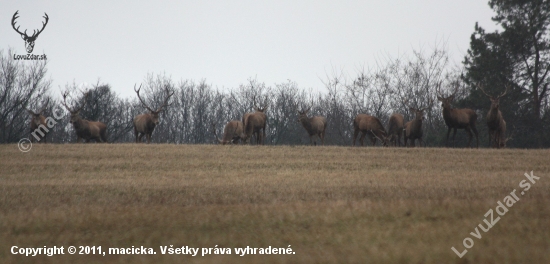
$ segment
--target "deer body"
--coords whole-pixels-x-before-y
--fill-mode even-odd
[[[445,123],[448,127],[448,133],[447,131],[446,141],[448,141],[449,135],[452,128],[454,131],[452,140],[454,146],[457,129],[464,129],[468,133],[469,139],[468,146],[472,145],[471,144],[472,138],[472,130],[475,134],[476,138],[476,148],[479,144],[478,133],[476,127],[477,114],[471,109],[466,108],[462,109],[451,108],[450,103],[454,98],[454,94],[446,98],[440,97],[438,95],[438,100],[442,101],[443,112],[443,116]]]
[[[384,127],[378,118],[369,115],[363,114],[358,114],[354,120],[354,135],[352,143],[352,146],[354,146],[357,137],[360,131],[362,134],[360,138],[360,143],[362,147],[364,144],[364,139],[367,134],[371,140],[373,147],[376,143],[377,139],[381,140],[383,145],[387,147],[387,139],[388,137]]]
[[[31,135],[29,138],[31,142],[34,142],[34,136],[32,136],[32,133],[38,130],[41,125],[41,131],[44,131],[44,138],[43,142],[46,143],[46,138],[49,132],[47,129],[46,117],[42,115],[42,112],[46,109],[44,109],[37,113],[27,109],[28,112],[32,117],[30,124],[30,131]],[[45,128],[46,130],[43,129]]]
[[[66,98],[68,94],[68,90],[62,94],[63,98],[63,102],[62,103],[65,107],[71,114],[70,122],[75,130],[77,137],[77,144],[83,139],[87,142],[93,139],[97,142],[107,142],[106,133],[106,126],[104,123],[97,121],[91,121],[83,119],[80,117],[79,113],[86,103],[86,100],[90,92],[84,94],[83,102],[80,107],[71,109],[66,102]]]
[[[307,131],[310,138],[310,145],[316,145],[316,141],[314,140],[314,136],[318,136],[323,146],[324,142],[325,133],[327,125],[327,121],[325,117],[321,116],[307,117],[307,113],[309,112],[309,108],[305,111],[299,111],[299,115],[298,120]]]
[[[404,119],[403,115],[396,113],[395,113],[390,116],[390,118],[388,122],[388,133],[390,138],[389,138],[393,146],[401,146],[402,142],[401,143],[401,139],[403,132],[404,124]]]
[[[507,94],[508,89],[508,85],[504,93],[497,97],[492,96],[485,92],[480,84],[478,87],[491,101],[491,105],[486,117],[489,135],[489,144],[496,148],[506,147],[506,124],[499,109],[499,102],[500,98]]]
[[[244,137],[243,132],[243,124],[241,121],[235,120],[231,120],[233,121],[228,122],[224,128],[224,134],[222,139],[218,139],[219,142],[223,145],[232,143],[237,144],[242,137]]]
[[[253,136],[257,137],[256,138],[256,144],[264,144],[265,132],[266,122],[267,118],[265,114],[261,111],[256,111],[255,113],[251,113],[245,114],[244,122],[243,127],[244,125],[245,143]]]
[[[106,126],[104,123],[96,121],[91,121],[83,119],[76,112],[76,116],[71,116],[71,122],[76,132],[77,138],[77,144],[83,139],[87,142],[93,139],[97,142],[107,142],[106,133]]]
[[[423,114],[424,109],[420,109],[410,108],[411,111],[415,112],[415,118],[405,124],[404,133],[405,131],[404,140],[405,146],[407,145],[407,141],[410,140],[410,147],[415,147],[415,140],[417,140],[418,138],[419,146],[421,146],[424,144],[422,138],[423,134],[422,125],[422,120],[424,119]]]
[[[168,105],[168,101],[175,91],[170,91],[168,87],[166,89],[166,96],[162,105],[156,110],[154,110],[147,105],[142,99],[139,94],[141,88],[141,84],[137,91],[134,85],[134,90],[137,94],[138,98],[142,104],[149,112],[149,113],[139,115],[134,118],[133,122],[134,128],[134,132],[136,139],[136,143],[142,142],[142,139],[145,134],[147,143],[150,143],[152,134],[155,128],[159,123],[159,115],[163,108]]]

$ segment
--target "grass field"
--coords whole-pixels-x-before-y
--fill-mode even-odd
[[[276,263],[550,263],[550,150],[438,149],[261,146],[94,144],[43,145],[35,144],[30,152],[22,153],[13,145],[0,145],[0,258],[2,263],[34,262],[39,263]],[[67,255],[67,246],[78,246],[101,246],[104,252],[110,247],[123,248],[152,247],[157,255]],[[519,198],[487,233],[478,228],[481,239],[472,235],[478,225],[487,226],[483,221],[488,210],[493,209],[495,218],[499,216],[494,209],[514,190]],[[12,246],[24,247],[65,246],[65,255],[28,257],[10,254]],[[238,256],[234,249],[246,247],[263,248],[286,248],[290,246],[294,254]],[[200,248],[197,256],[161,254],[160,246]],[[202,249],[202,248],[231,248],[231,255],[201,255]],[[540,178],[527,190],[519,186],[529,171]],[[451,249],[463,251],[465,237],[475,243],[461,259]]]

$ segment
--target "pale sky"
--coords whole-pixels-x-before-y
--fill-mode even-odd
[[[102,82],[110,84],[115,92],[124,97],[135,96],[133,85],[144,81],[148,73],[156,74],[164,73],[177,83],[181,80],[204,80],[218,89],[235,88],[253,78],[270,86],[292,80],[302,89],[325,90],[321,78],[334,69],[343,70],[351,75],[361,68],[374,67],[377,59],[409,53],[421,47],[428,51],[438,42],[444,41],[454,63],[461,62],[469,46],[469,39],[477,22],[489,32],[497,29],[491,19],[494,14],[485,1],[468,0],[454,1],[436,0],[398,1],[307,1],[293,0],[257,1],[216,1],[210,0],[190,1],[14,1],[2,2],[0,10],[0,37],[5,54],[10,46],[19,54],[26,54],[24,42],[11,26],[11,17],[19,9],[17,24],[22,31],[41,28],[45,11],[49,17],[49,23],[37,39],[33,54],[46,54],[48,58],[48,72],[53,81],[52,92],[58,95],[60,86],[64,87],[66,83],[95,83],[99,77]]]

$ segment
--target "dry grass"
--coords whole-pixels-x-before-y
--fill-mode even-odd
[[[2,262],[73,263],[77,262],[128,263],[190,262],[197,263],[550,263],[550,177],[549,150],[392,149],[382,148],[252,146],[96,144],[35,145],[29,153],[20,153],[16,145],[0,145],[0,258]],[[26,257],[10,254],[12,245],[24,247],[63,246],[152,247],[158,255],[119,255],[113,256],[75,255]],[[161,255],[159,246],[221,247],[229,248],[242,247],[293,247],[294,255],[205,256]],[[478,240],[469,234],[484,218],[484,214],[513,190],[521,191],[518,185],[524,178],[523,173],[531,170],[542,179],[532,186],[497,224]],[[451,246],[463,251],[462,240],[471,237],[475,244],[461,260],[451,250]]]

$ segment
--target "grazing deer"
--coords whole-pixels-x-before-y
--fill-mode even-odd
[[[311,107],[304,111],[298,111],[299,115],[298,118],[298,122],[300,122],[309,134],[310,140],[310,145],[316,145],[316,140],[313,139],[314,136],[318,136],[323,146],[324,142],[325,133],[327,125],[327,121],[325,117],[321,116],[307,117],[307,113],[308,113]]]
[[[232,120],[225,125],[224,130],[224,134],[222,138],[222,139],[217,138],[219,142],[223,145],[232,143],[234,144],[238,144],[240,140],[244,137],[243,131],[243,123],[240,121],[236,120]],[[213,127],[215,130],[215,126],[213,123]]]
[[[77,144],[83,139],[88,143],[92,138],[97,142],[107,142],[106,133],[106,126],[104,123],[97,121],[91,121],[83,119],[80,117],[79,113],[86,103],[87,97],[88,99],[89,92],[84,93],[83,101],[80,107],[77,108],[73,107],[72,109],[68,106],[66,102],[66,98],[68,94],[68,90],[62,94],[63,98],[63,105],[71,114],[70,122],[71,122],[76,133],[77,137]]]
[[[243,117],[244,135],[244,142],[248,143],[250,138],[254,135],[256,138],[256,144],[264,144],[265,137],[266,135],[265,130],[267,119],[265,112],[269,105],[268,106],[267,96],[264,101],[264,107],[261,108],[256,106],[256,101],[253,97],[255,113],[245,113]]]
[[[448,129],[446,140],[446,146],[448,141],[448,140],[451,129],[454,129],[453,138],[452,137],[454,147],[457,129],[464,129],[468,133],[469,139],[468,146],[472,145],[471,144],[472,138],[472,130],[475,134],[476,138],[476,149],[479,145],[478,132],[476,126],[477,115],[474,110],[466,108],[462,109],[451,108],[451,103],[453,100],[456,93],[456,89],[453,94],[448,97],[445,97],[438,92],[438,100],[442,102],[443,113],[443,117]]]
[[[49,98],[48,100],[44,105],[44,106],[40,111],[36,112],[33,111],[25,107],[23,108],[30,114],[32,118],[30,124],[30,131],[31,135],[29,138],[32,143],[33,141],[34,143],[33,138],[35,138],[33,133],[41,133],[39,134],[44,136],[42,137],[44,138],[43,142],[46,143],[46,138],[49,132],[47,125],[46,118],[43,114],[43,113],[46,109],[49,102]]]
[[[402,144],[401,139],[403,132],[404,124],[404,116],[400,114],[396,113],[395,113],[390,116],[388,123],[388,129],[389,139],[392,145],[395,146],[401,146]]]
[[[367,134],[371,140],[373,147],[376,143],[377,139],[380,139],[383,145],[383,146],[387,146],[388,136],[386,132],[384,127],[378,118],[369,115],[363,114],[358,114],[354,120],[354,135],[352,143],[352,146],[355,146],[356,139],[360,131],[362,134],[360,138],[360,143],[362,147],[364,144],[364,139]]]
[[[415,147],[415,140],[418,139],[419,145],[420,147],[424,144],[422,138],[423,135],[422,122],[424,119],[424,111],[428,108],[417,109],[409,106],[409,110],[415,113],[415,118],[405,124],[404,133],[404,143],[406,147],[407,141],[410,140],[410,147]]]
[[[142,139],[145,134],[148,145],[151,141],[151,137],[153,132],[155,128],[159,123],[159,114],[168,104],[169,99],[173,95],[175,91],[170,91],[168,87],[166,87],[166,93],[167,95],[164,100],[162,105],[156,110],[154,110],[147,105],[141,98],[139,93],[141,86],[136,90],[135,84],[134,90],[137,94],[138,98],[143,106],[150,112],[148,113],[142,114],[135,117],[133,121],[134,128],[134,132],[136,139],[136,143],[142,142]]]
[[[496,97],[490,95],[486,93],[484,89],[479,84],[478,87],[491,101],[491,105],[486,117],[489,135],[489,144],[496,148],[506,147],[506,123],[502,116],[502,114],[499,108],[499,101],[508,91],[508,85],[505,91],[500,96]]]

